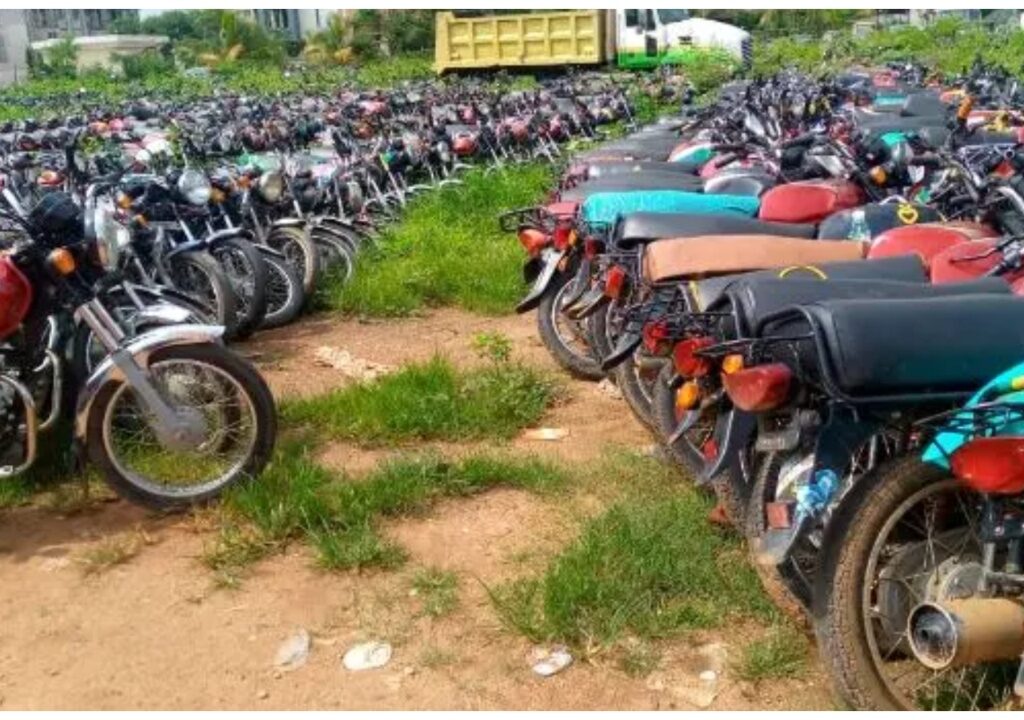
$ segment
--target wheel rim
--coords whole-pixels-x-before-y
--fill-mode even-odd
[[[182,258],[176,265],[174,280],[178,289],[188,295],[193,295],[199,298],[200,303],[212,308],[217,308],[218,318],[222,315],[222,307],[215,283],[205,270],[187,258]]]
[[[899,704],[910,709],[945,710],[977,710],[1008,709],[1019,662],[990,662],[938,670],[929,669],[913,658],[908,649],[905,610],[921,602],[939,600],[936,579],[976,554],[978,546],[979,497],[951,478],[922,488],[902,502],[886,521],[871,548],[865,573],[861,604],[862,620],[872,663],[889,692]]]
[[[591,362],[595,360],[594,354],[586,337],[585,328],[581,322],[570,319],[563,311],[566,297],[572,292],[575,286],[575,279],[570,279],[558,289],[551,305],[551,316],[554,332],[560,344],[568,350],[572,355]]]
[[[124,382],[117,388],[104,413],[102,432],[104,448],[110,461],[121,475],[137,486],[152,494],[172,497],[193,496],[209,493],[233,481],[250,458],[257,442],[258,420],[252,399],[237,379],[219,367],[194,359],[174,359],[153,363],[149,369],[154,383],[163,397],[175,407],[198,411],[205,421],[207,431],[201,444],[191,451],[171,450],[160,444],[131,388]]]
[[[255,272],[250,263],[240,249],[227,247],[217,254],[217,259],[237,296],[237,314],[243,317],[247,316],[252,306],[252,299],[255,294]]]
[[[283,270],[273,263],[268,263],[268,273],[266,289],[268,315],[279,311],[288,306],[292,298],[294,291],[293,285]]]

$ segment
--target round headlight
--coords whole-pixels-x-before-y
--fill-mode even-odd
[[[108,201],[100,204],[93,214],[93,223],[95,234],[97,252],[102,265],[108,270],[113,270],[117,268],[121,252],[131,243],[131,236],[129,230],[115,218],[113,205]]]
[[[182,172],[177,183],[177,187],[180,194],[191,204],[199,206],[205,205],[209,202],[211,193],[211,186],[205,174],[197,170],[189,169]]]
[[[261,196],[267,203],[275,203],[280,199],[283,194],[284,186],[283,179],[280,173],[276,171],[269,171],[263,173],[260,177],[258,183],[258,189]]]

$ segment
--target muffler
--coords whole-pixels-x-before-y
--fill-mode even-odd
[[[975,598],[938,603],[926,602],[913,609],[908,618],[908,632],[911,648],[917,660],[927,667],[935,670],[986,662],[1020,659],[1024,651],[1024,603],[1006,598]]]

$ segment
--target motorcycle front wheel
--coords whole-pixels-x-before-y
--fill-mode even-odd
[[[180,447],[168,447],[157,434],[130,385],[118,380],[108,382],[96,395],[86,421],[86,450],[91,461],[101,470],[107,482],[123,498],[157,510],[179,510],[214,499],[229,488],[257,477],[270,459],[276,438],[277,418],[273,397],[263,378],[252,365],[222,345],[205,343],[168,347],[154,352],[149,361],[149,375],[160,394],[175,410],[193,418],[202,432]]]

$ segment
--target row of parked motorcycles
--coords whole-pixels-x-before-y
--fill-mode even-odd
[[[596,77],[572,77],[529,92],[500,93],[491,85],[468,82],[460,88],[423,84],[392,91],[262,99],[226,97],[188,103],[134,102],[120,112],[101,107],[44,122],[24,121],[0,127],[0,410],[0,478],[21,474],[34,466],[45,431],[73,432],[77,458],[91,461],[118,494],[156,509],[178,509],[214,498],[232,485],[257,477],[271,456],[276,434],[276,410],[269,389],[255,367],[224,344],[296,320],[325,282],[345,283],[355,271],[357,254],[378,242],[381,232],[416,194],[459,181],[458,174],[473,164],[494,170],[513,163],[554,160],[565,142],[597,135],[599,125],[631,117],[624,92]]]
[[[782,610],[815,633],[822,660],[844,702],[856,709],[1000,710],[1019,707],[1024,693],[1024,320],[1024,116],[1004,100],[1016,94],[1016,80],[978,65],[955,85],[922,85],[924,74],[890,67],[815,80],[792,73],[723,86],[714,102],[574,157],[547,205],[510,212],[500,220],[529,254],[524,275],[532,286],[518,311],[536,311],[539,334],[555,358],[572,374],[586,379],[613,378],[632,411],[662,442],[669,456],[718,497],[718,511],[746,540],[766,590]]]

